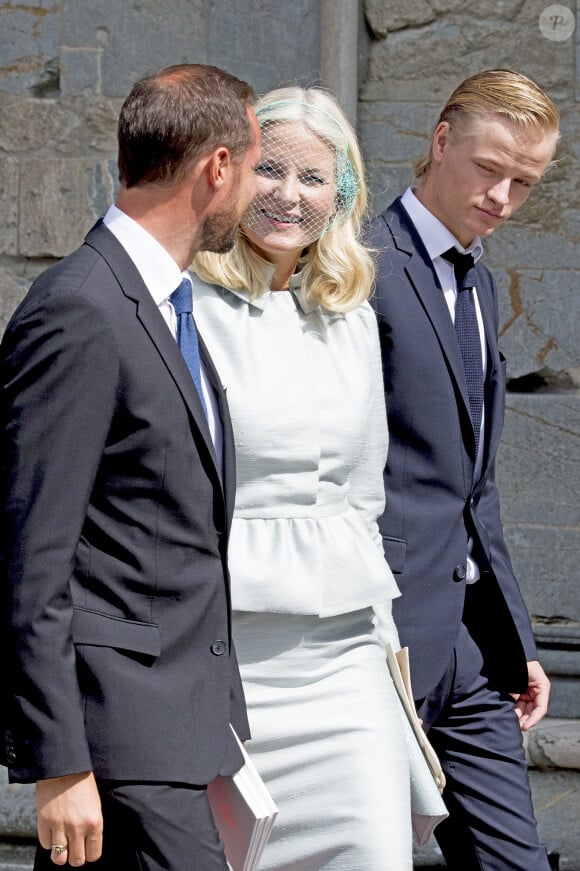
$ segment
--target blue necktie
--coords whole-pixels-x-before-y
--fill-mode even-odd
[[[199,351],[197,332],[192,314],[193,307],[192,298],[192,285],[188,278],[184,278],[177,289],[170,295],[170,300],[174,307],[177,320],[177,342],[190,372],[198,393],[204,412],[207,419],[207,410],[202,390]]]
[[[484,384],[482,366],[481,342],[477,320],[473,290],[476,285],[476,277],[474,259],[471,254],[462,254],[455,248],[451,248],[441,256],[453,264],[457,288],[457,297],[455,311],[455,328],[466,377],[471,415],[477,455],[484,401]]]

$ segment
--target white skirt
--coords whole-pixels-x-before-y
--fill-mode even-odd
[[[319,871],[409,871],[412,867],[412,844],[408,753],[396,693],[387,669],[384,649],[374,630],[372,608],[324,619],[315,616],[236,612],[234,616],[234,636],[247,700],[252,738],[246,746],[278,806],[279,814],[259,871]]]

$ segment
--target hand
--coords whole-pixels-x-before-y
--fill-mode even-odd
[[[56,865],[80,866],[87,862],[96,861],[101,855],[103,826],[100,799],[95,780],[91,771],[77,774],[37,781],[36,788],[37,823],[39,840],[42,847],[51,851],[51,860]],[[51,849],[53,844],[67,847],[59,856]]]
[[[547,711],[550,689],[550,682],[542,667],[538,661],[531,661],[527,663],[528,669],[528,688],[523,694],[511,694],[516,702],[515,711],[520,723],[521,730],[526,731],[539,723]]]

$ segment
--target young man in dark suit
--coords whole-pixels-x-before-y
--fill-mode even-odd
[[[119,123],[120,191],[117,202],[89,233],[82,247],[43,274],[34,284],[9,324],[0,347],[1,512],[0,567],[3,659],[2,756],[14,782],[36,781],[39,841],[35,869],[90,863],[108,871],[154,869],[221,871],[227,868],[204,788],[219,773],[233,773],[242,763],[229,723],[246,739],[249,727],[230,629],[230,596],[226,555],[235,489],[234,448],[223,386],[191,318],[191,290],[186,270],[198,250],[224,251],[232,246],[239,218],[254,194],[254,167],[260,155],[259,128],[251,106],[251,87],[216,68],[185,63],[138,81],[122,107]]]
[[[488,70],[461,83],[443,108],[425,157],[416,165],[416,183],[371,224],[367,242],[379,252],[375,306],[381,340],[390,443],[385,475],[386,507],[380,522],[386,556],[403,594],[393,605],[402,644],[410,647],[413,683],[419,714],[440,757],[448,780],[444,798],[451,815],[435,831],[449,868],[542,871],[549,868],[545,848],[538,843],[520,731],[535,725],[546,712],[550,684],[538,661],[528,614],[515,579],[503,535],[494,466],[504,416],[505,362],[498,348],[498,301],[493,277],[479,261],[484,240],[523,204],[550,164],[559,138],[559,113],[547,95],[528,78],[508,70]]]

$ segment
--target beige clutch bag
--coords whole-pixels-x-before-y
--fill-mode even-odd
[[[417,716],[413,698],[410,677],[409,654],[408,646],[395,653],[389,643],[387,649],[387,662],[391,676],[409,723],[427,763],[439,792],[443,792],[445,785],[445,777],[438,757],[421,725],[420,721]]]
[[[391,645],[387,644],[387,663],[395,688],[400,700],[401,715],[409,754],[411,797],[411,812],[413,833],[418,844],[423,845],[428,841],[437,825],[449,815],[442,798],[441,793],[445,785],[445,777],[439,760],[423,729],[417,716],[411,690],[409,664],[408,648],[404,648],[395,654]]]

